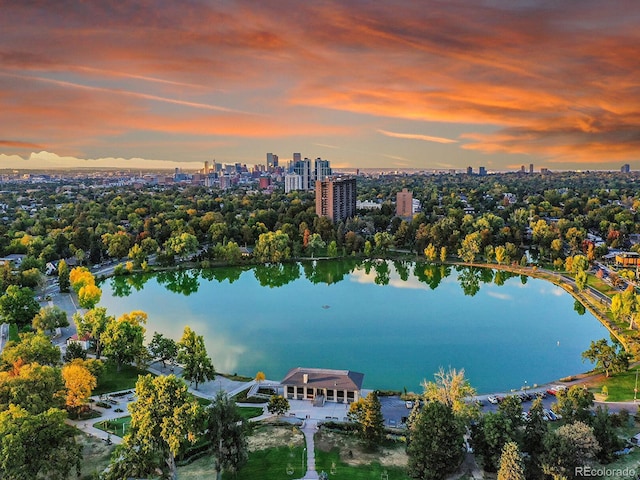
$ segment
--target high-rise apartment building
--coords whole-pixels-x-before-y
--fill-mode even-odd
[[[530,164],[529,165],[529,173],[532,174],[534,173],[534,164],[532,163]]]
[[[294,160],[293,164],[292,173],[302,176],[302,190],[309,190],[312,185],[312,179],[311,160],[305,157],[304,160]]]
[[[318,157],[314,162],[314,176],[315,181],[320,181],[324,180],[331,175],[330,161],[324,160]]]
[[[486,168],[484,166],[480,166],[479,169],[479,175],[481,176],[485,176],[486,174]]]
[[[623,166],[622,164],[621,171],[623,173],[630,173],[630,164],[624,164]]]
[[[325,180],[316,182],[316,215],[321,216],[328,217],[334,222],[342,221],[354,216],[356,209],[356,179],[353,177],[329,177]]]
[[[397,193],[396,202],[396,216],[401,217],[411,217],[413,214],[413,200],[412,193],[405,188],[403,190]]]

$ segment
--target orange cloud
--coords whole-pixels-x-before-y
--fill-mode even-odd
[[[0,47],[0,129],[4,137],[58,151],[97,156],[107,149],[132,148],[150,158],[158,158],[162,149],[153,147],[171,141],[184,147],[184,157],[201,155],[199,148],[189,149],[189,140],[201,146],[210,142],[230,154],[232,148],[257,150],[269,137],[294,143],[304,136],[305,146],[352,143],[340,152],[346,156],[373,141],[389,150],[379,154],[395,156],[389,137],[423,140],[425,145],[401,152],[408,162],[417,162],[434,143],[455,143],[465,155],[522,154],[558,162],[615,162],[637,158],[640,126],[640,28],[640,2],[611,2],[605,9],[596,1],[541,3],[519,0],[430,2],[427,8],[419,2],[302,2],[296,1],[166,2],[152,9],[133,0],[90,1],[64,8],[45,2],[35,7],[26,2],[0,2],[2,9]],[[423,122],[439,122],[442,136],[403,133],[429,130]],[[24,148],[17,145],[0,144],[3,149]]]
[[[444,144],[457,143],[457,140],[440,137],[431,136],[419,134],[413,134],[393,132],[388,131],[380,129],[376,130],[382,134],[389,137],[405,139],[420,140],[429,142],[442,143]]]

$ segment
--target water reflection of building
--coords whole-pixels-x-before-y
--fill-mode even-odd
[[[338,370],[296,367],[290,370],[281,383],[284,387],[285,397],[289,399],[306,400],[311,400],[317,405],[323,405],[325,401],[343,403],[351,403],[357,401],[360,397],[364,374],[347,370]]]

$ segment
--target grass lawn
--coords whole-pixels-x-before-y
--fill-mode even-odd
[[[128,432],[131,420],[131,416],[127,416],[116,419],[107,420],[95,423],[94,426],[99,429],[112,434],[122,437]]]
[[[334,475],[338,478],[345,478],[357,480],[388,478],[388,480],[409,480],[405,469],[397,467],[386,467],[377,462],[373,462],[362,465],[348,465],[340,460],[340,452],[337,447],[328,452],[316,450],[316,470],[319,472],[324,471],[330,474],[330,479]],[[386,471],[387,476],[383,476]]]
[[[611,285],[607,283],[603,280],[599,278],[594,275],[588,275],[587,284],[602,293],[610,297],[615,294],[621,292],[615,288]]]
[[[250,453],[248,462],[237,474],[234,478],[237,480],[253,480],[258,478],[264,480],[290,478],[294,479],[303,477],[306,472],[306,453],[301,446],[292,448],[286,446],[260,450]],[[304,457],[304,470],[302,467],[302,461]]]
[[[242,419],[246,420],[262,415],[263,411],[263,407],[238,407],[237,409],[239,414]]]
[[[632,369],[625,372],[614,374],[595,385],[591,386],[590,390],[595,394],[601,394],[602,386],[606,385],[608,389],[608,395],[605,400],[610,402],[619,401],[632,401],[634,396],[634,392],[636,377],[636,369]],[[640,400],[640,395],[638,397]]]
[[[138,375],[145,375],[150,372],[139,369],[135,367],[126,365],[122,366],[120,372],[117,372],[116,366],[108,362],[105,363],[106,368],[104,373],[101,377],[100,381],[96,389],[94,390],[93,395],[97,395],[129,389],[133,389],[138,379]]]

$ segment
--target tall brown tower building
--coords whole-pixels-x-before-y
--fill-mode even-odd
[[[413,213],[413,201],[412,192],[410,192],[404,187],[403,190],[397,193],[396,206],[396,216],[401,217],[412,217]]]
[[[356,205],[356,179],[352,177],[329,177],[325,180],[321,181],[316,181],[316,215],[321,216],[328,217],[334,222],[342,221],[355,215]]]

